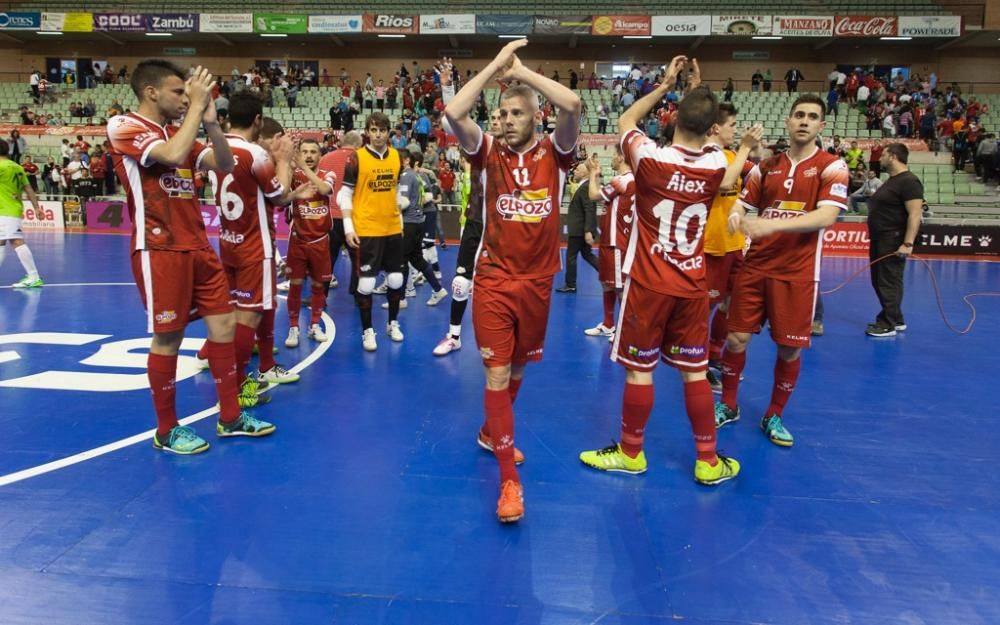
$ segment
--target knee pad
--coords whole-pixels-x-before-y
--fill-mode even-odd
[[[424,258],[429,264],[433,264],[438,262],[438,254],[436,246],[432,246],[424,249],[422,253]]]
[[[463,301],[467,300],[471,292],[472,283],[469,279],[463,276],[454,276],[452,283],[453,301]]]
[[[403,274],[400,272],[392,272],[387,275],[386,280],[387,287],[390,289],[400,289],[404,283],[403,278]]]
[[[362,295],[370,295],[373,293],[376,283],[375,277],[362,277],[358,279],[357,292]]]

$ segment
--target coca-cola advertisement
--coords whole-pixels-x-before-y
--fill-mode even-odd
[[[898,28],[898,16],[863,16],[853,15],[851,16],[837,16],[834,21],[833,36],[838,37],[886,37],[897,36]]]

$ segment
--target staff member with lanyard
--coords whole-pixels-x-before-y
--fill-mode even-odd
[[[871,281],[882,308],[875,322],[867,326],[866,334],[875,337],[891,337],[906,329],[901,308],[903,293],[903,277],[906,258],[911,255],[921,222],[923,199],[923,188],[921,180],[908,169],[908,148],[900,143],[891,143],[885,147],[880,159],[882,170],[889,173],[889,179],[867,199],[869,213],[867,222],[870,236],[870,262],[889,254],[893,255],[870,266]]]

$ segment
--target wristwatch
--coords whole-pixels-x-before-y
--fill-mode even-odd
[[[905,247],[912,248],[914,244],[911,242],[903,242],[901,245]]]

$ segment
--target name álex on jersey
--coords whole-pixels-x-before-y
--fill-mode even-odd
[[[684,272],[700,269],[705,261],[702,254],[691,255],[697,250],[697,243],[702,237],[708,212],[705,204],[697,203],[686,207],[677,218],[675,230],[676,244],[667,236],[660,236],[650,247],[650,253],[663,259]],[[690,180],[681,172],[674,172],[666,184],[667,190],[682,193],[705,193],[707,180]],[[697,230],[693,238],[687,240],[686,233],[692,219],[697,219]],[[684,260],[678,260],[669,254],[676,248],[689,257]],[[671,201],[669,208],[672,212],[676,208]],[[664,221],[661,216],[661,229]],[[665,204],[661,202],[657,209]]]

